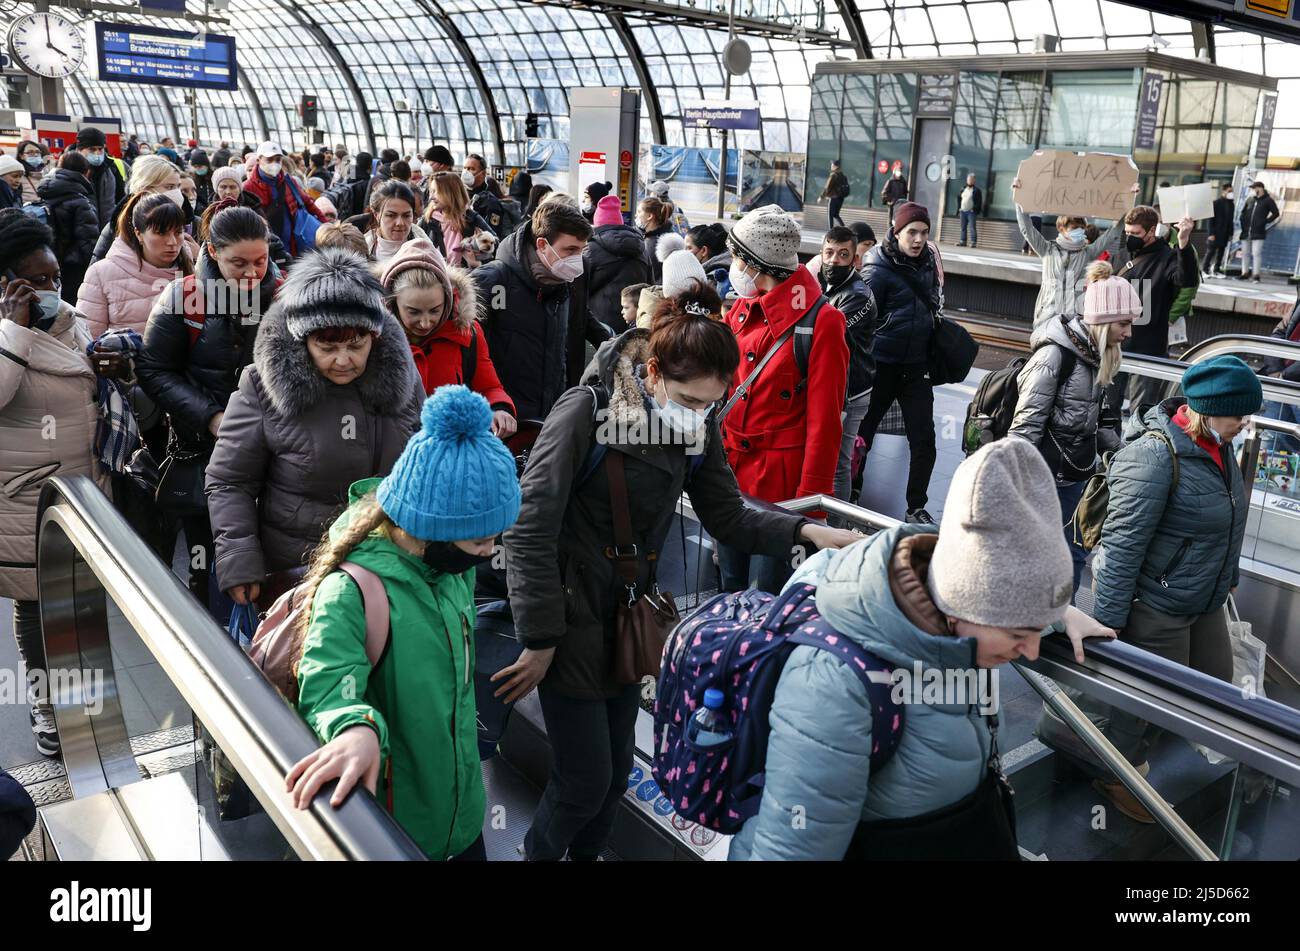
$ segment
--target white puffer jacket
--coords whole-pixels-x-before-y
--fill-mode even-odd
[[[35,563],[38,500],[42,483],[51,475],[94,475],[107,485],[94,458],[93,446],[97,421],[96,378],[84,351],[90,340],[83,318],[65,303],[49,332],[33,330],[6,319],[0,321],[0,596],[29,601],[37,598]]]

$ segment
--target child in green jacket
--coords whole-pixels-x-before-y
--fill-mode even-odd
[[[474,565],[490,559],[496,537],[515,522],[521,501],[513,456],[491,433],[492,412],[484,398],[462,386],[441,387],[424,403],[421,431],[412,437],[387,478],[362,480],[351,487],[349,508],[338,518],[312,561],[305,581],[309,610],[298,671],[299,711],[325,744],[293,767],[286,780],[298,808],[307,808],[325,782],[339,780],[330,802],[337,807],[361,780],[432,859],[485,858],[481,835],[486,804],[477,745],[474,691]],[[364,601],[354,581],[337,567],[344,561],[351,561],[381,577],[390,605],[389,641],[373,669],[366,656]]]

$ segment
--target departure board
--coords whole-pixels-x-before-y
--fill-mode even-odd
[[[115,23],[95,22],[95,78],[99,80],[204,89],[235,90],[237,86],[236,42],[233,37],[208,33],[202,34]]]

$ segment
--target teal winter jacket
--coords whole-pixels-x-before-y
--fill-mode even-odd
[[[1109,504],[1098,555],[1093,568],[1096,603],[1093,617],[1109,627],[1125,628],[1132,602],[1137,600],[1162,613],[1181,616],[1198,616],[1219,609],[1238,580],[1238,565],[1247,520],[1249,497],[1239,468],[1230,452],[1222,469],[1173,419],[1183,401],[1176,397],[1150,408],[1111,463]],[[1159,428],[1169,436],[1178,456],[1180,475],[1177,487],[1170,495],[1173,472],[1168,444],[1145,432]]]

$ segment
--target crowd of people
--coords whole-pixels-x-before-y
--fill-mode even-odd
[[[928,208],[908,199],[901,175],[888,183],[889,229],[834,224],[813,261],[800,263],[801,225],[775,204],[751,210],[732,226],[688,224],[659,182],[630,208],[603,182],[574,197],[517,176],[505,192],[481,158],[434,146],[418,158],[325,148],[292,155],[271,141],[240,150],[129,142],[124,160],[106,155],[103,134],[88,128],[48,171],[36,142],[1,160],[0,271],[0,596],[13,599],[37,749],[53,757],[61,749],[46,682],[35,576],[36,502],[49,476],[91,475],[163,561],[183,568],[191,593],[221,622],[297,589],[305,604],[294,640],[298,710],[323,743],[285,778],[301,808],[331,781],[335,805],[364,785],[434,859],[482,859],[485,801],[476,734],[474,675],[475,591],[499,545],[519,656],[492,676],[498,699],[512,704],[537,688],[552,753],[552,772],[522,849],[528,860],[596,860],[605,848],[632,763],[640,684],[618,674],[624,611],[637,592],[657,591],[655,571],[683,490],[716,546],[719,590],[780,592],[814,584],[820,613],[848,639],[899,667],[992,668],[1036,653],[1041,635],[1116,636],[1221,678],[1232,672],[1221,608],[1235,582],[1248,498],[1229,445],[1262,401],[1259,379],[1242,361],[1225,356],[1187,370],[1180,398],[1148,402],[1134,389],[1126,440],[1116,393],[1122,347],[1164,354],[1173,299],[1200,274],[1186,220],[1165,240],[1155,210],[1141,205],[1090,242],[1082,218],[1062,217],[1054,243],[1020,222],[1043,264],[1043,286],[1009,431],[962,462],[947,494],[943,531],[926,509],[936,456],[932,369],[945,283]],[[922,819],[987,792],[997,726],[970,707],[910,711],[897,756],[879,777],[870,774],[874,720],[867,688],[832,652],[798,646],[779,677],[761,806],[732,843],[732,859],[883,857],[968,854]],[[745,504],[819,495],[855,499],[878,426],[897,402],[910,446],[906,525],[865,538],[830,519]],[[1088,555],[1066,528],[1102,453],[1111,450],[1111,511],[1094,565],[1096,620],[1070,607]],[[363,589],[346,564],[378,576],[390,604],[389,648],[372,664]],[[1145,761],[1148,725],[1115,716],[1109,729],[1136,766]],[[834,167],[825,194],[842,200],[848,184]],[[1122,788],[1106,790],[1128,814],[1142,817]],[[962,213],[984,201],[972,178]],[[1130,267],[1112,265],[1122,231]],[[974,807],[959,814],[969,830],[985,816]],[[1169,481],[1168,453],[1180,459],[1181,477]],[[1005,835],[978,856],[1007,853]]]

